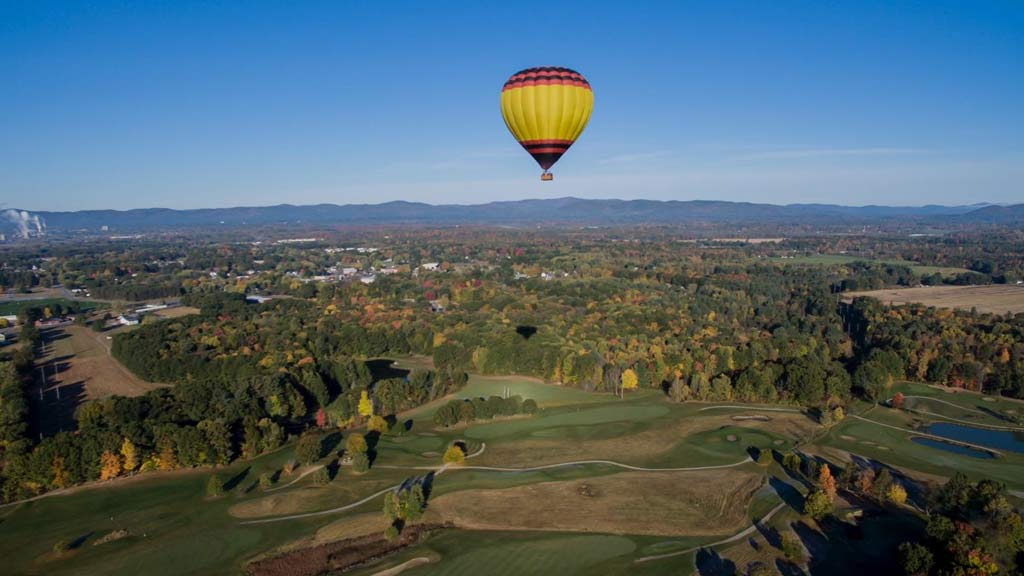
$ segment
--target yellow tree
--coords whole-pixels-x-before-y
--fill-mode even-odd
[[[904,487],[896,481],[889,488],[886,494],[886,498],[891,502],[898,504],[902,504],[906,502],[907,497],[907,493]]]
[[[834,499],[836,494],[837,488],[836,480],[832,475],[828,464],[823,464],[820,469],[818,481],[820,487],[823,493],[828,497],[830,501]]]
[[[100,459],[100,480],[106,480],[116,478],[120,473],[122,469],[122,465],[121,458],[108,450],[103,452]]]
[[[124,438],[120,450],[122,462],[122,466],[125,472],[133,472],[139,465],[137,450],[134,444],[128,438]]]
[[[364,389],[361,393],[358,405],[358,412],[360,416],[369,417],[373,415],[373,406],[372,402],[369,398],[367,393]]]
[[[638,385],[638,379],[637,375],[633,369],[630,368],[623,371],[621,377],[621,388],[624,390],[635,390]]]
[[[461,448],[457,445],[453,444],[446,450],[443,456],[443,462],[446,464],[452,464],[456,465],[464,463],[465,458],[465,454]]]

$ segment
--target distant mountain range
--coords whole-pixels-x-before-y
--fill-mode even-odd
[[[504,201],[473,205],[437,205],[399,201],[376,204],[324,204],[300,206],[285,204],[275,206],[180,210],[158,208],[125,210],[92,210],[72,212],[32,212],[44,220],[50,232],[83,230],[98,231],[105,225],[112,231],[134,232],[183,228],[283,224],[329,225],[334,224],[511,224],[556,223],[605,225],[639,223],[663,224],[704,222],[721,224],[736,223],[838,225],[855,225],[904,220],[941,225],[993,224],[1024,225],[1024,204],[1008,206],[982,204],[959,206],[930,205],[918,207],[865,206],[857,207],[823,204],[800,204],[780,205],[719,201],[676,201],[584,199],[569,198]]]

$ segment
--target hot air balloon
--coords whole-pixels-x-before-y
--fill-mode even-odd
[[[543,169],[541,181],[550,181],[554,177],[548,171],[572,145],[582,132],[588,121],[593,107],[593,93],[587,80],[577,72],[563,67],[537,67],[523,70],[512,75],[504,85],[500,99],[502,115],[509,131]]]

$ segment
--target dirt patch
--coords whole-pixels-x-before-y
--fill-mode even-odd
[[[382,534],[363,536],[296,550],[268,558],[253,561],[244,568],[247,575],[254,576],[318,576],[324,574],[337,573],[385,556],[419,541],[430,533],[446,527],[439,525],[421,524],[406,527],[399,538],[393,542],[386,541]]]
[[[726,440],[729,442],[735,442],[739,439],[736,435],[730,434],[726,436]]]
[[[462,528],[486,530],[538,530],[592,532],[618,534],[680,536],[731,534],[747,523],[747,504],[763,482],[760,475],[737,470],[692,472],[629,472],[577,481],[546,482],[499,490],[466,490],[432,499],[427,514],[431,521],[449,521]]]
[[[97,546],[124,538],[130,535],[129,531],[125,529],[119,529],[106,534],[93,542],[93,546]]]
[[[840,435],[840,438],[847,441],[854,441],[858,440],[855,437],[847,435]]]
[[[771,420],[768,416],[760,415],[736,415],[731,417],[733,421],[756,421],[767,422]]]
[[[429,452],[424,452],[423,451],[422,456],[427,457],[436,457],[442,455],[438,452],[434,451],[427,451]]]
[[[179,306],[158,310],[152,313],[156,316],[167,319],[178,318],[189,315],[197,314],[201,311],[197,308],[186,306]]]

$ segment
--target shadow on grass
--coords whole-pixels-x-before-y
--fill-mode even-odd
[[[719,553],[709,548],[701,548],[696,554],[695,561],[695,565],[699,573],[703,576],[734,576],[737,572],[735,563],[730,560],[721,557]]]
[[[775,476],[771,476],[768,481],[770,485],[784,502],[791,508],[798,511],[802,510],[804,497],[797,489],[790,484],[782,480]]]
[[[71,550],[76,549],[83,545],[87,540],[90,537],[96,532],[94,531],[90,531],[76,538],[68,543],[68,549]]]
[[[237,474],[228,480],[224,485],[223,489],[227,492],[229,492],[241,484],[249,474],[251,470],[251,466],[247,466],[247,467]]]

